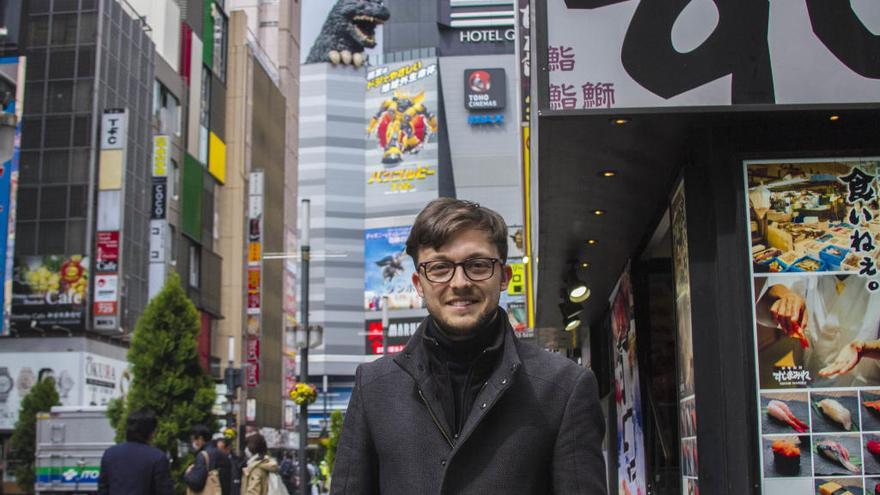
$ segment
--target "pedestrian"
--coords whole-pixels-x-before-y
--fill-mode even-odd
[[[208,495],[231,495],[231,467],[228,457],[218,450],[211,443],[212,434],[208,426],[197,424],[191,428],[190,435],[191,445],[196,454],[192,465],[188,467],[184,475],[184,482],[192,492]]]
[[[173,495],[174,491],[169,468],[169,460],[163,452],[154,446],[149,445],[153,438],[157,425],[156,413],[149,409],[143,409],[130,412],[126,420],[126,442],[108,448],[102,456],[98,484],[98,495]]]
[[[223,434],[215,435],[216,439],[215,444],[216,448],[224,455],[229,462],[228,470],[230,481],[230,495],[239,495],[240,490],[241,474],[242,465],[239,456],[236,455],[232,448],[232,440]]]
[[[280,470],[277,462],[269,455],[267,445],[264,437],[260,433],[255,433],[247,437],[246,442],[245,455],[248,460],[243,472],[241,488],[241,495],[267,495],[269,488],[269,479],[270,473],[276,473]]]
[[[567,359],[516,339],[505,311],[499,307],[500,293],[507,289],[513,272],[507,263],[507,227],[500,214],[472,202],[443,198],[431,202],[417,215],[405,247],[417,269],[411,280],[426,304],[429,313],[401,352],[359,366],[338,447],[331,484],[331,494],[477,494],[488,493],[605,495],[606,471],[602,448],[604,425],[594,373]]]
[[[283,483],[288,492],[292,494],[297,487],[295,484],[295,478],[297,474],[296,465],[293,460],[290,451],[285,451],[283,460],[280,465],[279,472]]]

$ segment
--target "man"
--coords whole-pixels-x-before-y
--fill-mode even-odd
[[[568,360],[516,339],[506,314],[498,305],[501,291],[507,288],[512,272],[507,265],[507,227],[498,213],[470,202],[445,198],[432,201],[417,217],[406,244],[417,269],[412,282],[425,302],[429,313],[401,353],[359,366],[338,449],[331,486],[332,494],[549,494],[606,494],[605,465],[601,449],[604,433],[604,421],[598,400],[595,375]]]
[[[157,424],[155,413],[147,408],[129,413],[126,424],[126,442],[113,446],[106,450],[102,456],[98,486],[98,495],[174,495],[169,468],[169,461],[163,452],[157,448],[149,445],[152,440]]]
[[[185,471],[184,481],[191,490],[199,492],[205,488],[210,471],[217,470],[222,495],[231,495],[231,464],[229,458],[210,443],[212,435],[210,430],[204,425],[197,424],[192,427],[190,434],[191,444],[196,454],[193,464]]]

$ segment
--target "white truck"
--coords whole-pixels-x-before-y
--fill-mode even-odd
[[[57,406],[52,408],[50,413],[41,413],[37,419],[37,437],[35,467],[36,475],[35,492],[40,495],[59,494],[83,494],[96,493],[101,458],[105,450],[114,444],[115,433],[108,420],[106,406]]]

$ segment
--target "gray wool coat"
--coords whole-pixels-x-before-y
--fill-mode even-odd
[[[338,446],[332,479],[331,495],[399,495],[529,494],[606,494],[606,469],[601,447],[604,436],[604,421],[598,398],[596,380],[593,373],[560,356],[542,350],[515,337],[512,328],[506,324],[503,352],[494,370],[480,392],[460,435],[454,436],[449,433],[433,380],[429,374],[427,350],[422,342],[427,322],[423,322],[402,352],[357,367],[356,381]]]

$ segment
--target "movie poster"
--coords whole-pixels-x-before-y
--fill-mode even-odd
[[[438,74],[439,66],[436,59],[416,59],[410,61],[368,68],[366,86],[366,119],[365,123],[366,143],[366,194],[367,210],[375,215],[404,210],[419,211],[424,204],[436,197],[438,186],[438,140],[439,124]]]
[[[745,162],[750,253],[753,281],[755,336],[764,494],[821,493],[873,493],[880,482],[880,287],[877,266],[880,242],[880,217],[877,158],[755,161]]]
[[[670,207],[670,217],[674,270],[676,323],[677,327],[677,344],[679,416],[680,458],[682,477],[682,495],[699,495],[698,473],[696,400],[694,387],[693,338],[689,273],[688,246],[684,182],[682,181],[673,195]]]
[[[411,226],[371,229],[366,229],[365,234],[365,311],[380,311],[383,298],[387,296],[388,308],[392,310],[423,308],[423,302],[412,283],[412,277],[415,272],[413,261],[405,252],[405,245]]]
[[[629,268],[629,266],[618,281],[610,299],[615,394],[617,434],[617,476],[618,494],[647,494],[646,479],[645,449],[638,365],[633,296]]]

